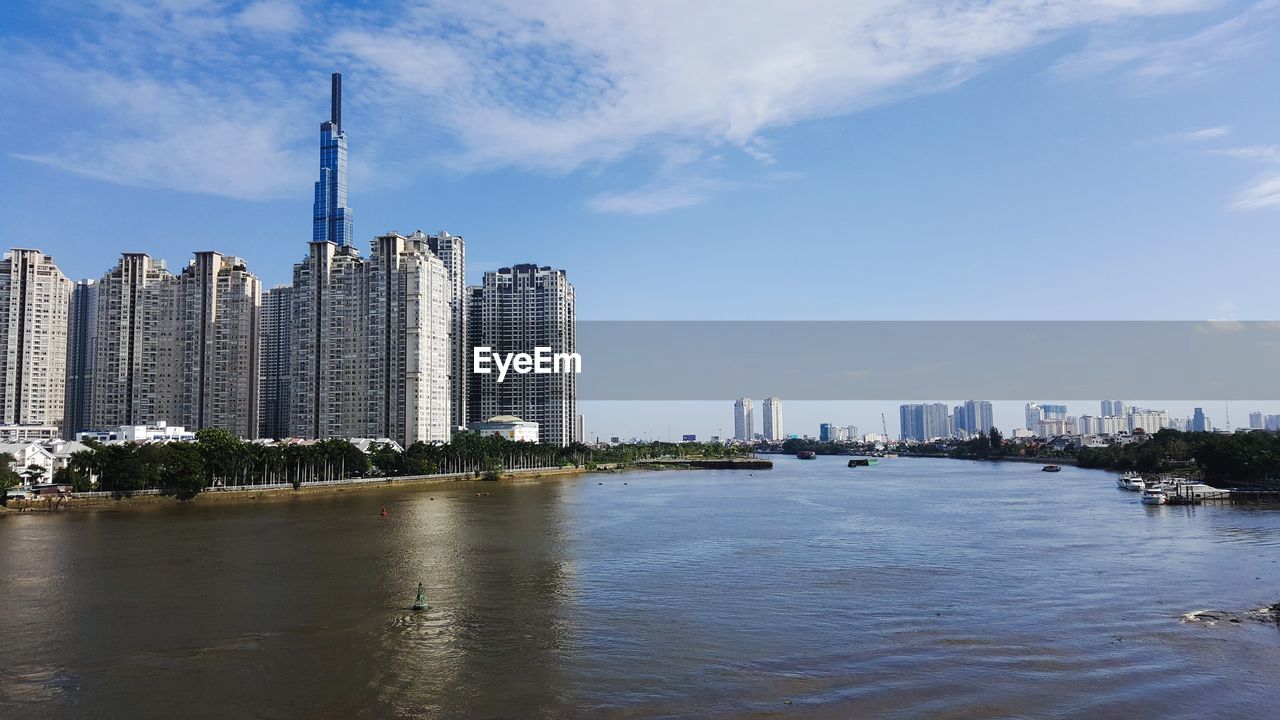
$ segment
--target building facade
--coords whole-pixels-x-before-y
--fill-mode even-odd
[[[290,437],[289,417],[290,353],[292,334],[292,288],[288,286],[277,286],[262,294],[260,317],[261,332],[259,369],[260,377],[259,402],[259,437],[278,439]]]
[[[576,303],[574,289],[563,270],[529,264],[523,264],[484,273],[483,285],[468,288],[468,344],[471,348],[488,347],[494,354],[531,353],[538,347],[550,348],[553,353],[576,353]],[[467,408],[470,423],[495,416],[513,415],[538,424],[541,441],[564,446],[581,438],[574,437],[576,426],[576,375],[572,373],[526,374],[508,374],[503,382],[498,382],[498,374],[469,372]]]
[[[765,439],[771,442],[781,441],[785,438],[783,425],[782,410],[782,401],[775,395],[764,400],[762,404],[762,431]]]
[[[754,421],[753,406],[751,398],[739,398],[734,405],[734,435],[735,439],[748,442],[754,440]]]
[[[177,334],[182,354],[179,363],[181,370],[180,403],[176,417],[165,419],[198,430],[209,428],[224,429],[242,438],[258,438],[261,282],[248,269],[244,259],[207,251],[199,252],[175,282]]]
[[[943,403],[929,403],[927,404],[904,404],[900,406],[900,436],[901,440],[922,442],[935,439],[949,437],[954,429],[949,419],[948,406]]]
[[[91,428],[94,350],[96,345],[98,284],[92,279],[78,282],[73,287],[69,311],[65,401],[65,416],[63,426],[63,438],[74,438],[77,433]]]
[[[51,257],[36,249],[13,249],[0,260],[0,425],[60,426],[64,424],[68,333],[68,320],[73,284],[58,268]]]
[[[426,244],[444,265],[450,286],[450,330],[452,345],[448,360],[448,377],[450,388],[450,422],[454,431],[467,425],[467,398],[469,362],[467,346],[467,315],[468,311],[465,260],[465,242],[462,237],[452,235],[443,230],[434,235],[424,235],[420,229],[409,237],[416,242],[425,239]]]
[[[432,252],[426,237],[419,234],[410,239],[392,232],[374,239],[369,261],[368,376],[370,385],[372,437],[390,437],[406,447],[416,442],[447,443],[452,433],[449,367],[452,353],[452,285],[443,261]]]

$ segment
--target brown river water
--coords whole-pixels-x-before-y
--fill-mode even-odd
[[[1256,622],[1212,625],[1179,622],[1185,612],[1205,608],[1244,611],[1280,600],[1280,509],[1249,507],[1145,507],[1114,485],[1114,474],[1070,468],[1048,475],[1037,466],[901,458],[849,470],[842,458],[779,459],[773,471],[676,471],[597,475],[533,484],[478,483],[475,489],[404,488],[259,504],[182,505],[123,512],[0,515],[0,718],[1280,718],[1280,628]],[[410,610],[420,581],[432,606],[420,614]]]

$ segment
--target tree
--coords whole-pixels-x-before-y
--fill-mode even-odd
[[[9,463],[3,461],[5,456],[0,455],[0,505],[7,504],[9,490],[18,486],[21,480],[20,476],[10,467]]]
[[[989,448],[993,451],[998,452],[1002,449],[1003,437],[1000,431],[996,428],[992,427],[987,436],[989,443]]]
[[[28,484],[38,484],[44,480],[47,471],[45,467],[34,463],[28,465],[22,474]]]
[[[192,443],[173,443],[165,446],[167,451],[160,479],[162,486],[175,489],[182,494],[194,495],[205,489],[208,484],[208,477],[205,468],[204,457],[199,446]]]
[[[63,484],[72,486],[72,492],[87,492],[92,490],[92,482],[85,475],[78,471],[75,467],[68,465],[55,471],[53,478],[54,484]]]

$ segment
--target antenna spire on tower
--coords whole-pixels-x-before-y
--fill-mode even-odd
[[[340,72],[334,72],[331,77],[331,121],[339,132],[341,132],[341,86],[342,78]]]

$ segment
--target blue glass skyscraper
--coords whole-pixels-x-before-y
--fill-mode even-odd
[[[351,245],[353,234],[352,211],[347,205],[347,139],[341,128],[341,74],[336,72],[332,75],[331,98],[331,118],[321,125],[321,157],[320,178],[315,184],[315,191],[313,211],[313,241],[330,241],[341,247]]]

